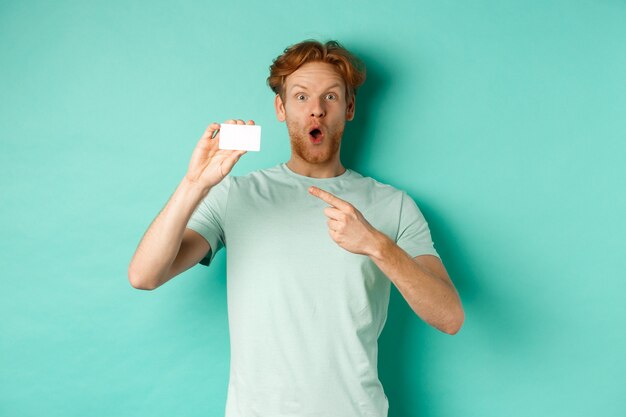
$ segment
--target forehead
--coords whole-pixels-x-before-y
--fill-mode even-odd
[[[294,86],[303,86],[311,89],[316,88],[324,89],[332,85],[338,84],[343,87],[346,85],[342,77],[336,70],[334,66],[330,64],[321,62],[315,62],[311,63],[308,63],[300,67],[286,78],[285,83],[286,90]]]

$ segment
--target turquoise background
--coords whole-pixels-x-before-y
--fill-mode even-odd
[[[421,322],[394,288],[387,325],[380,342],[380,376],[390,401],[390,417],[626,416],[625,190],[626,114],[626,1],[406,1],[319,1],[315,2],[4,1],[0,5],[0,224],[0,416],[223,416],[228,376],[229,352],[223,251],[210,269],[198,265],[155,291],[135,291],[127,281],[127,266],[141,237],[185,174],[193,148],[208,123],[233,118],[252,118],[263,127],[262,152],[246,154],[234,170],[239,175],[289,159],[287,128],[275,120],[271,93],[265,82],[271,60],[287,46],[306,38],[337,39],[364,59],[370,76],[358,97],[356,118],[347,128],[342,159],[349,167],[410,192],[428,219],[435,243],[463,300],[467,320],[458,335],[448,336]]]

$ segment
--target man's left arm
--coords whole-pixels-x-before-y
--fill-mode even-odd
[[[456,334],[460,329],[464,320],[464,313],[459,296],[444,266],[438,257],[431,255],[423,255],[413,258],[382,232],[371,226],[359,211],[349,203],[317,187],[310,187],[309,192],[332,206],[323,210],[328,219],[329,234],[338,245],[351,252],[368,256],[395,285],[416,314],[430,325],[447,334]]]

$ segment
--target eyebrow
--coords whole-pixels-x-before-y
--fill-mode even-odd
[[[290,91],[296,88],[298,88],[306,90],[309,89],[305,86],[300,84],[295,84],[289,89]],[[334,88],[340,88],[342,87],[341,84],[337,83],[334,84],[326,88],[325,90],[330,90]]]

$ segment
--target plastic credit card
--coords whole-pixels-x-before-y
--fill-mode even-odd
[[[261,127],[262,126],[254,125],[221,124],[220,123],[219,142],[219,149],[232,150],[260,151]]]

